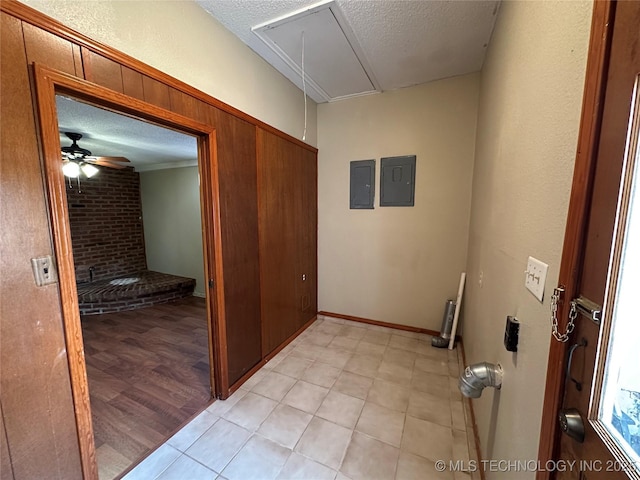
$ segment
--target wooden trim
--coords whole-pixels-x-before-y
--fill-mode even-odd
[[[475,445],[476,449],[476,453],[478,460],[483,460],[481,449],[481,445],[478,430],[475,412],[472,399],[463,396],[463,401],[467,402],[470,410],[473,430]],[[466,354],[462,339],[460,339],[460,344],[463,367],[464,369],[467,363]],[[480,475],[482,480],[486,480],[486,474],[482,463],[480,463],[479,468]]]
[[[317,319],[317,315],[313,315],[315,316],[308,321],[293,334],[289,337],[271,352],[264,358],[265,362],[266,363],[276,356],[280,352],[294,340],[314,323]]]
[[[309,327],[317,320],[317,316],[315,316],[306,323],[292,335],[288,338],[272,352],[266,356],[258,363],[230,387],[230,392],[233,393],[239,388],[252,376],[289,344]]]
[[[628,229],[631,200],[635,186],[634,181],[634,172],[636,171],[640,149],[640,77],[636,77],[633,99],[631,105],[631,119],[628,134],[628,144],[625,154],[622,173],[621,192],[616,218],[613,239],[613,251],[609,273],[608,286],[605,296],[603,318],[612,320],[602,324],[601,329],[599,351],[595,368],[595,372],[604,372],[609,355],[610,341],[613,329],[616,297],[619,288],[627,229]],[[600,409],[604,379],[604,375],[596,375],[593,392],[597,392],[593,397],[588,418],[592,420],[598,420],[597,416]]]
[[[74,269],[64,177],[60,167],[60,149],[55,98],[56,92],[63,92],[105,108],[198,136],[200,163],[210,170],[210,197],[202,209],[212,214],[213,229],[207,220],[209,235],[213,235],[214,254],[219,254],[221,246],[220,221],[218,194],[215,130],[210,126],[85,81],[70,75],[34,64],[32,70],[35,86],[43,165],[47,189],[55,256],[58,268],[61,303],[74,409],[76,420],[83,478],[89,479],[98,478],[84,350]],[[210,329],[216,331],[224,328],[224,288],[223,277],[216,278],[215,300],[216,316],[209,315]],[[226,351],[226,337],[218,337],[215,352]],[[222,262],[220,256],[214,257],[215,275],[222,275]],[[214,377],[224,388],[224,378],[215,362],[212,366],[216,371]]]
[[[210,232],[216,226],[208,227],[209,220],[214,217],[210,211],[210,202],[204,200],[211,197],[212,193],[210,188],[211,180],[200,182],[200,189],[201,205],[204,207],[200,209],[202,235],[203,237],[203,259],[205,267],[205,280],[206,286],[205,295],[207,318],[211,319],[218,315],[217,308],[216,296],[212,297],[208,279],[215,278],[215,264],[220,262],[210,247]],[[209,321],[207,326],[209,353],[209,365],[219,365],[219,352],[213,347],[219,342],[218,328],[213,328]],[[198,141],[198,158],[202,159],[205,155],[209,154],[210,161],[213,161],[216,151],[204,142]],[[220,375],[216,375],[214,369],[210,368],[210,385],[212,397],[216,399],[219,390]],[[210,179],[209,170],[203,161],[198,161],[198,173],[200,179]],[[214,324],[218,324],[221,320],[219,317]],[[215,200],[215,204],[219,203]]]
[[[68,215],[64,201],[66,194],[64,178],[59,167],[60,148],[55,101],[55,81],[36,66],[34,70],[42,151],[47,188],[55,255],[58,272],[61,304],[73,402],[76,421],[81,464],[83,477],[87,479],[98,479],[98,474],[93,431],[82,333],[74,271],[71,239]]]
[[[476,454],[479,461],[483,459],[480,446],[480,440],[478,432],[477,423],[472,399],[467,397],[463,397],[463,401],[465,401],[469,407],[471,415],[473,430],[474,437],[476,449]],[[465,368],[467,363],[466,358],[466,354],[463,342],[461,338],[459,342],[463,366],[461,367]],[[478,466],[479,472],[480,472],[481,480],[486,480],[486,476],[485,471],[481,462],[480,462]]]
[[[220,209],[218,167],[216,136],[213,132],[206,140],[206,145],[203,141],[200,144],[203,151],[199,153],[199,158],[209,160],[208,162],[202,161],[198,162],[201,167],[201,178],[207,178],[209,182],[202,182],[202,195],[207,201],[202,204],[206,207],[201,210],[208,217],[203,219],[203,226],[206,230],[205,235],[205,260],[207,267],[208,278],[205,280],[214,279],[214,295],[207,294],[207,309],[215,313],[215,320],[210,327],[210,345],[216,348],[210,348],[210,359],[217,368],[213,370],[215,390],[214,396],[221,398],[227,398],[229,394],[227,338],[226,331],[226,317],[222,244],[221,214]]]
[[[75,74],[77,77],[82,78],[84,74],[84,70],[82,54],[81,49],[78,45],[72,44],[72,48],[74,60],[75,70]]]
[[[317,154],[316,148],[282,131],[183,82],[128,55],[109,46],[96,41],[68,27],[54,19],[30,7],[15,0],[1,0],[0,5],[0,10],[33,25],[90,50],[122,65],[154,79],[250,123],[260,127],[274,134]]]
[[[626,234],[629,228],[631,200],[634,192],[634,174],[638,163],[637,159],[640,152],[640,77],[636,76],[631,107],[631,116],[621,176],[621,184],[612,243],[612,252],[606,290],[603,304],[604,306],[603,318],[609,320],[602,323],[596,360],[594,370],[594,378],[591,394],[591,400],[587,414],[587,419],[606,447],[621,464],[628,463],[628,455],[625,450],[614,438],[610,430],[599,417],[605,383],[605,375],[615,320],[616,298],[619,289],[624,260],[625,243],[628,239]],[[640,478],[640,470],[638,473],[634,478]]]
[[[55,93],[60,92],[71,95],[79,99],[126,116],[144,120],[151,123],[195,136],[212,136],[215,131],[214,127],[137,99],[59,71],[34,63],[33,68],[36,80],[36,87],[38,81],[52,83]],[[56,162],[59,161],[59,153],[56,149]],[[57,129],[57,124],[52,126],[40,126]],[[54,109],[46,114],[56,114],[55,107]],[[57,165],[54,171],[58,172]],[[40,94],[36,97],[40,100]]]
[[[93,68],[93,64],[90,51],[82,47],[77,47],[80,49],[83,69],[83,75],[79,75],[80,78],[84,78],[87,81],[95,83]]]
[[[337,318],[374,325],[418,333],[422,333],[434,336],[439,336],[440,332],[428,329],[386,322],[359,317],[337,313],[331,312],[321,311],[317,314]],[[458,336],[455,338],[459,341],[462,337]]]
[[[233,394],[237,390],[258,371],[267,363],[263,358],[255,365],[248,371],[239,378],[229,389],[229,395]]]
[[[480,442],[475,412],[472,400],[469,398],[463,398],[468,403],[471,415],[475,447],[476,447],[476,454],[479,461],[484,460],[481,453]],[[481,480],[486,480],[486,475],[484,467],[482,462],[479,462],[478,469],[480,473]]]
[[[557,314],[559,319],[559,328],[564,331],[568,317],[568,300],[575,296],[581,273],[580,265],[588,213],[589,198],[591,194],[600,130],[615,7],[615,3],[608,0],[599,0],[594,2],[581,119],[575,165],[559,277],[559,284],[565,287],[564,300],[560,302]],[[560,407],[564,385],[564,362],[567,346],[551,337],[539,443],[538,460],[544,462],[557,458],[559,433],[557,415]],[[551,472],[537,471],[536,480],[548,480],[551,476]]]

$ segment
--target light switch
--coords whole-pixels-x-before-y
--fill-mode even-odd
[[[528,257],[527,269],[525,272],[526,277],[525,280],[525,287],[542,303],[545,283],[548,269],[548,265],[532,257]]]
[[[54,264],[50,255],[31,259],[32,267],[36,284],[38,286],[42,286],[51,284],[57,282],[57,276]]]

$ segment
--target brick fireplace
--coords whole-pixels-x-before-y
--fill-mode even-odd
[[[67,195],[76,277],[78,284],[90,282],[90,268],[93,268],[93,280],[111,279],[126,276],[147,269],[144,239],[139,174],[131,168],[117,169],[99,167],[101,172],[89,179],[81,178],[79,188],[75,179],[71,179],[71,189],[67,181]]]
[[[191,295],[195,286],[195,279],[147,271],[139,174],[133,168],[117,169],[99,167],[100,172],[92,178],[81,178],[79,187],[75,178],[67,182],[67,198],[76,277],[81,314],[92,314],[134,309]]]

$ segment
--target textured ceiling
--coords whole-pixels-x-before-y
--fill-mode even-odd
[[[63,132],[75,132],[84,135],[77,144],[82,148],[90,150],[94,156],[122,156],[128,158],[137,171],[184,166],[197,165],[197,141],[195,137],[112,112],[59,95],[56,98],[61,147],[72,144]]]
[[[333,3],[298,0],[196,0],[202,7],[302,89],[299,65],[288,64],[262,41],[251,29],[313,7],[330,6],[355,54],[359,56],[359,63],[369,77],[374,90],[391,90],[481,70],[500,1],[373,0],[337,0]],[[133,166],[139,171],[197,164],[197,140],[193,137],[57,95],[57,101],[61,146],[69,145],[71,141],[61,132],[72,131],[84,135],[78,145],[91,151],[96,156],[124,156],[131,160]],[[341,43],[324,41],[321,33],[307,39],[316,45],[305,45],[308,52],[321,52],[310,66],[317,71],[333,77],[328,79],[330,90],[339,92],[333,98],[349,96],[348,88],[361,83],[351,81],[348,72],[337,69],[334,61],[345,51],[334,54],[326,51],[328,46]],[[325,102],[326,98],[310,90],[309,95],[317,102]],[[271,34],[276,43],[282,38],[273,27]],[[297,58],[299,52],[295,49],[291,56]]]
[[[368,66],[381,91],[390,90],[424,83],[435,80],[473,72],[481,70],[500,1],[486,1],[380,0],[337,0],[323,3],[335,3],[355,37],[355,51],[360,50],[362,64]],[[301,75],[298,68],[287,63],[252,31],[253,27],[278,20],[295,12],[317,6],[318,2],[306,0],[251,1],[243,0],[196,0],[200,5],[251,48],[302,89]],[[341,71],[329,59],[323,67],[340,78]],[[327,101],[323,97],[310,90],[310,95],[317,102]]]
[[[308,9],[275,22],[271,22],[251,29],[257,36],[297,74],[302,75],[303,69],[302,57],[304,44],[305,63],[304,67],[307,90],[313,99],[318,96],[325,100],[333,100],[350,96],[374,92],[378,89],[373,79],[373,73],[364,66],[361,60],[364,56],[359,48],[354,49],[358,44],[346,21],[335,4],[329,3],[313,9]]]

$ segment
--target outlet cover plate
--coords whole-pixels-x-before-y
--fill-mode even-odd
[[[544,290],[548,268],[548,265],[530,256],[528,258],[527,269],[525,273],[526,276],[525,283],[526,288],[541,302],[543,301]]]

